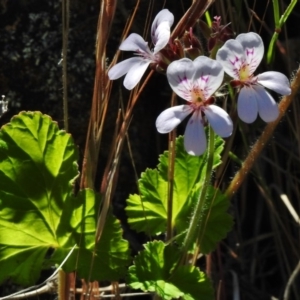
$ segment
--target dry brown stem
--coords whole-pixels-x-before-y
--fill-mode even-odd
[[[187,10],[183,17],[182,17],[173,31],[171,35],[171,40],[173,40],[177,38],[182,36],[185,31],[194,26],[198,19],[201,17],[214,1],[215,0],[197,0],[199,1],[194,1],[190,8]]]

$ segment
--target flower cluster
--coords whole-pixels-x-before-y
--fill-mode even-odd
[[[171,61],[166,70],[167,79],[173,91],[188,103],[176,106],[167,109],[160,114],[156,121],[156,126],[159,133],[169,133],[184,120],[187,116],[191,115],[186,127],[184,137],[185,150],[192,155],[200,155],[204,153],[207,144],[204,126],[209,122],[214,131],[223,138],[229,137],[233,130],[233,122],[225,110],[214,104],[215,100],[213,96],[224,81],[224,72],[232,78],[231,85],[238,89],[237,111],[240,119],[246,123],[251,123],[255,121],[258,115],[266,122],[275,121],[279,114],[279,109],[274,99],[265,88],[272,90],[282,95],[289,95],[291,91],[288,78],[281,73],[270,71],[255,75],[254,74],[264,55],[264,46],[261,37],[257,34],[252,32],[238,35],[235,39],[231,39],[231,31],[225,26],[221,26],[219,17],[215,18],[218,34],[213,32],[211,38],[213,42],[209,44],[209,51],[213,52],[214,47],[220,47],[217,52],[215,60],[202,55],[197,57],[193,60],[185,57],[172,61],[172,59],[164,56],[166,48],[170,49],[179,43],[171,43],[170,38],[170,29],[174,20],[173,14],[164,8],[154,19],[151,29],[151,36],[154,47],[152,51],[141,36],[132,33],[120,46],[120,50],[135,52],[137,56],[119,63],[111,68],[108,73],[109,78],[113,80],[127,74],[124,80],[124,86],[129,90],[134,88],[140,80],[149,65],[162,65],[167,61]],[[193,49],[193,53],[204,53],[203,49]],[[191,43],[189,50],[199,43]],[[191,28],[186,36],[192,37]],[[182,49],[180,49],[175,53],[180,53]],[[223,44],[220,48],[221,41]]]

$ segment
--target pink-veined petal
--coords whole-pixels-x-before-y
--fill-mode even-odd
[[[274,99],[273,98],[262,86],[256,85],[252,87],[256,93],[256,96],[258,104],[258,111],[260,116],[263,121],[268,122],[272,122],[276,120],[279,115],[279,111],[278,106]]]
[[[142,60],[139,61],[139,63],[134,64],[129,70],[126,75],[123,83],[126,89],[127,88],[129,90],[133,89],[138,83],[142,77],[150,63],[150,61],[142,59]]]
[[[156,121],[156,125],[158,132],[163,133],[168,133],[170,132],[182,122],[193,110],[189,105],[182,105],[178,106],[175,106],[167,109],[162,112],[158,117]]]
[[[147,54],[152,54],[150,50],[147,42],[139,35],[135,33],[132,33],[122,42],[119,48],[120,50],[125,51],[133,51],[137,52],[138,50],[144,52],[149,53]]]
[[[225,72],[230,76],[235,79],[239,79],[239,71],[245,58],[244,57],[244,50],[242,46],[238,41],[231,39],[227,41],[226,41],[224,45],[219,49],[216,56],[216,60],[220,63],[221,63],[223,67]]]
[[[163,9],[157,14],[152,24],[151,29],[151,36],[153,44],[156,45],[158,41],[159,31],[160,30],[157,30],[159,26],[162,22],[167,22],[168,24],[169,30],[170,32],[170,27],[171,27],[174,21],[174,17],[172,13],[167,9]]]
[[[186,127],[184,135],[184,145],[186,150],[190,155],[194,155],[198,156],[204,153],[207,147],[206,135],[204,129],[202,122],[201,112],[202,111],[198,110],[194,112],[192,116],[189,120]]]
[[[114,80],[119,78],[126,74],[133,66],[140,63],[140,62],[144,60],[140,57],[133,57],[120,62],[112,67],[108,72],[108,76],[110,80]]]
[[[204,112],[206,117],[216,134],[217,134],[222,137],[228,137],[232,134],[233,128],[233,123],[227,112],[221,108],[215,105],[210,105],[205,108]]]
[[[193,61],[195,72],[193,77],[193,81],[198,83],[198,88],[202,90],[206,100],[219,88],[223,80],[224,75],[224,71],[222,66],[220,63],[205,56],[199,56]]]
[[[251,86],[250,88],[247,87],[243,87],[240,91],[238,98],[237,109],[239,118],[246,123],[252,123],[256,120],[258,113],[258,105],[256,95],[256,93]]]
[[[168,81],[171,87],[176,94],[182,98],[188,101],[191,101],[191,90],[193,86],[193,81],[192,81],[195,71],[193,62],[189,59],[188,58],[184,58],[173,62],[168,66],[167,71],[167,75]]]
[[[158,27],[156,31],[157,32],[156,37],[157,35],[157,39],[153,52],[154,54],[158,52],[162,49],[168,44],[170,37],[171,32],[170,31],[170,27],[168,22],[162,22]]]
[[[262,40],[260,36],[254,32],[251,32],[247,33],[241,34],[236,37],[236,41],[238,41],[242,46],[244,50],[244,56],[246,60],[246,61],[249,65],[250,71],[250,75],[252,75],[257,68],[261,61],[263,57],[264,53],[264,45]]]
[[[289,95],[291,92],[290,84],[288,78],[283,74],[279,72],[272,71],[268,71],[258,75],[257,78],[257,82],[265,87],[274,91],[281,95]]]

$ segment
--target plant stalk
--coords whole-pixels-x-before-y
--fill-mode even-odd
[[[173,195],[174,183],[175,161],[175,155],[176,155],[175,151],[176,129],[169,133],[169,159],[168,164],[169,168],[168,169],[168,190],[167,211],[167,235],[166,237],[167,241],[171,240],[173,237]],[[174,106],[176,103],[176,94],[172,92],[171,106]]]
[[[188,229],[187,234],[183,243],[183,247],[182,248],[184,255],[188,252],[188,250],[192,248],[193,243],[197,240],[197,234],[199,230],[198,228],[201,217],[201,213],[203,206],[207,193],[207,189],[211,180],[211,175],[213,166],[215,141],[214,132],[210,125],[209,127],[208,143],[207,156],[207,161],[205,177],[203,182],[203,186],[201,188],[199,197],[197,202],[195,206],[194,213],[190,221],[190,225]],[[200,245],[199,246],[200,249]]]

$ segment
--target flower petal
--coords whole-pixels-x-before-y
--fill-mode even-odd
[[[140,59],[139,62],[133,65],[132,66],[127,73],[127,75],[126,75],[123,83],[126,89],[127,88],[129,90],[133,89],[138,83],[142,77],[150,63],[150,60]]]
[[[170,39],[171,32],[170,31],[170,26],[168,22],[162,22],[158,27],[156,31],[156,43],[153,52],[154,54],[158,52],[165,47],[168,43]]]
[[[239,79],[239,71],[242,65],[243,61],[245,61],[244,52],[244,50],[242,46],[238,41],[231,39],[230,39],[219,49],[216,56],[216,60],[221,63],[223,67],[225,72],[230,76],[235,79]]]
[[[172,13],[167,9],[163,9],[157,14],[152,24],[151,29],[151,33],[152,41],[154,44],[155,45],[157,44],[159,39],[159,35],[160,31],[158,29],[159,25],[164,22],[167,22],[169,29],[170,32],[170,27],[171,27],[174,21],[174,17]],[[165,46],[164,44],[163,48]]]
[[[120,50],[125,51],[136,51],[134,52],[140,51],[145,52],[149,54],[152,54],[149,48],[148,44],[140,35],[133,33],[132,33],[122,42],[119,48]]]
[[[240,74],[239,71],[242,66],[248,65],[249,76],[252,75],[257,68],[261,61],[264,53],[264,47],[263,42],[260,36],[256,33],[250,32],[251,33],[242,34],[238,35],[235,40],[229,40],[218,50],[216,58],[223,66],[226,73],[235,79],[239,79]]]
[[[248,32],[250,33],[241,34],[236,37],[236,41],[238,41],[242,46],[244,50],[244,56],[246,60],[247,64],[249,64],[250,71],[250,75],[252,75],[257,68],[261,61],[263,57],[264,53],[264,45],[261,37],[257,34],[253,32]]]
[[[110,80],[114,80],[119,78],[126,74],[133,66],[140,63],[143,59],[139,57],[134,57],[125,60],[113,66],[108,72],[108,76]]]
[[[210,105],[205,108],[204,112],[206,117],[213,129],[216,133],[217,134],[222,137],[228,137],[232,134],[233,128],[233,123],[226,111],[219,107],[215,105]]]
[[[199,56],[193,61],[195,72],[193,79],[194,82],[197,82],[199,89],[203,91],[204,96],[206,100],[219,88],[223,80],[224,75],[224,71],[222,66],[220,63],[205,56]]]
[[[193,110],[189,105],[181,105],[179,106],[175,106],[167,109],[162,112],[158,117],[156,121],[156,125],[158,132],[163,133],[168,133],[170,132],[177,126],[182,122],[182,120],[186,118]]]
[[[171,87],[176,94],[182,98],[188,101],[192,101],[191,94],[191,90],[193,86],[193,78],[195,71],[194,65],[192,61],[188,58],[184,58],[173,62],[168,66],[167,71],[167,75],[168,81]]]
[[[201,111],[198,110],[194,112],[192,116],[188,122],[185,130],[184,139],[184,145],[187,152],[191,155],[200,155],[204,153],[207,147],[206,135],[204,129],[202,122]]]
[[[278,106],[274,99],[273,98],[262,86],[257,85],[252,87],[256,93],[256,96],[258,104],[258,111],[260,116],[263,121],[267,122],[271,122],[276,120],[279,115],[279,111]]]
[[[238,98],[237,109],[239,118],[246,123],[252,123],[256,120],[258,113],[258,105],[256,97],[256,93],[252,87],[243,87],[240,91]]]
[[[265,72],[257,76],[258,83],[264,86],[269,89],[273,90],[281,95],[289,95],[291,92],[290,84],[288,78],[283,74],[278,72],[272,71],[268,71],[270,72]]]

